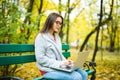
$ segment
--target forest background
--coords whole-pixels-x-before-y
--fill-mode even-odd
[[[67,43],[71,45],[71,51],[76,54],[78,51],[82,51],[86,49],[90,49],[91,50],[91,54],[89,60],[96,62],[98,67],[97,66],[98,74],[103,74],[99,76],[101,80],[106,80],[112,78],[111,80],[115,80],[120,79],[120,51],[119,53],[120,47],[120,1],[118,0],[0,0],[0,43],[12,43],[16,44],[17,43],[21,44],[22,43],[33,44],[36,36],[39,32],[43,26],[46,18],[51,12],[56,12],[62,15],[64,19],[64,23],[62,29],[61,27],[60,35],[62,43]],[[71,55],[74,56],[73,54]]]

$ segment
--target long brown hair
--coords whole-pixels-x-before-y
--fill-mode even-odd
[[[51,13],[47,18],[45,23],[43,27],[40,32],[43,33],[47,33],[52,27],[54,23],[58,16],[59,17],[62,19],[62,25],[63,23],[63,17],[57,13]]]

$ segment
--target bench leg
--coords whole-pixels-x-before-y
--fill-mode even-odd
[[[94,75],[93,73],[90,80],[95,80],[96,76],[95,72]]]

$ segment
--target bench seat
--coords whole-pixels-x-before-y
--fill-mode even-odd
[[[0,66],[3,66],[15,64],[19,64],[32,62],[36,62],[34,51],[34,45],[32,44],[0,44]],[[69,58],[70,56],[70,52],[69,50],[70,48],[68,44],[62,44],[62,48],[63,52],[61,53],[66,57],[64,58]],[[86,71],[88,74],[88,75],[92,75],[91,80],[94,80],[95,79],[95,75],[96,71],[94,67],[94,65],[92,65],[93,69],[92,70],[88,68]],[[41,78],[43,77],[39,77],[39,78],[32,79],[35,80],[45,80]],[[9,56],[8,54],[9,52]],[[89,66],[88,64],[87,66]],[[6,76],[8,76],[7,74]],[[25,54],[22,54],[23,53]]]

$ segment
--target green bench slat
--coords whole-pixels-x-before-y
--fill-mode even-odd
[[[88,75],[93,75],[91,74],[95,73],[95,70],[89,70],[87,71],[86,71]]]
[[[35,62],[35,55],[22,55],[20,56],[0,56],[0,66],[6,65],[17,64],[26,63],[31,62]]]
[[[11,53],[20,52],[18,53],[23,52],[34,52],[34,44],[0,44],[0,53]],[[69,45],[65,44],[62,44],[62,50],[69,50]]]
[[[0,44],[0,53],[9,53],[22,52],[33,52],[34,50],[34,45],[32,44]]]
[[[6,65],[17,64],[25,63],[30,62],[35,62],[36,61],[34,53],[33,55],[28,54],[30,55],[26,55],[12,56],[0,56],[0,66]],[[70,52],[63,52],[63,54],[66,58],[70,57]]]
[[[66,58],[70,57],[70,52],[62,52],[62,53],[64,56]]]
[[[62,50],[69,50],[70,48],[68,44],[62,44]]]

